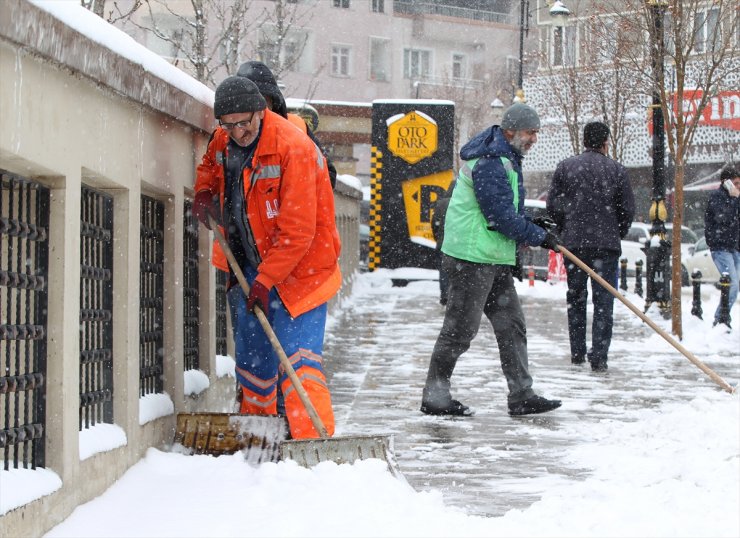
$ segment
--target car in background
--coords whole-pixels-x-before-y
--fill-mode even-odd
[[[696,270],[700,271],[702,275],[701,280],[702,283],[718,283],[720,276],[719,272],[711,256],[709,248],[703,236],[691,249],[691,255],[686,258],[682,258],[682,264],[686,270],[689,276]]]
[[[518,263],[522,268],[523,278],[527,278],[529,268],[533,265],[535,279],[539,280],[546,281],[548,276],[549,250],[538,246],[521,246],[517,252]],[[525,214],[531,219],[537,217],[547,217],[546,202],[542,200],[529,199],[525,199],[524,206]]]
[[[643,264],[643,275],[645,274],[646,268],[646,255],[643,249],[650,241],[650,235],[651,223],[646,223],[636,222],[631,225],[630,229],[625,237],[621,242],[621,252],[620,260],[626,258],[628,261],[628,276],[634,276],[634,269],[637,261],[641,260]],[[693,231],[687,227],[682,226],[681,231],[682,285],[689,285],[689,274],[687,269],[683,263],[693,252],[693,248],[699,239]],[[670,241],[672,237],[672,223],[666,223],[666,238]]]

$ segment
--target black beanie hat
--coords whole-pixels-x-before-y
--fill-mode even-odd
[[[604,143],[608,140],[610,133],[609,127],[604,123],[600,121],[594,121],[586,124],[583,133],[584,147],[591,149],[599,149],[603,147]]]
[[[285,100],[271,71],[263,62],[254,60],[243,63],[239,68],[237,72],[237,76],[245,77],[255,83],[261,94],[271,98],[273,103],[273,107],[272,111],[284,117],[287,117],[287,108]]]
[[[266,102],[260,93],[256,85],[246,78],[237,76],[229,76],[219,84],[215,91],[214,110],[215,117],[218,118],[228,114],[260,111],[266,109]]]
[[[733,165],[728,165],[722,169],[720,175],[720,180],[723,181],[730,179],[731,180],[736,177],[740,177],[740,168]]]

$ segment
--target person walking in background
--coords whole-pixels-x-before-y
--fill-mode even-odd
[[[504,113],[500,127],[495,125],[474,136],[461,150],[460,155],[466,163],[461,167],[445,217],[442,264],[449,278],[448,297],[443,325],[434,347],[422,396],[421,411],[426,414],[468,416],[474,414],[472,409],[451,397],[451,377],[458,359],[469,347],[479,328],[481,317],[484,313],[493,327],[499,350],[501,366],[508,385],[508,411],[513,416],[547,412],[561,406],[560,400],[549,400],[534,393],[528,367],[528,361],[525,318],[513,282],[512,269],[516,262],[517,242],[557,249],[557,237],[534,224],[524,216],[525,195],[521,167],[523,157],[537,140],[540,124],[538,114],[528,105],[515,103]]]
[[[444,222],[447,209],[454,187],[456,181],[453,180],[447,190],[437,198],[434,205],[434,209],[431,222],[432,233],[436,243],[436,248],[438,255],[439,278],[440,294],[440,304],[444,306],[447,304],[448,296],[447,290],[448,286],[448,278],[446,272],[442,266],[442,259],[441,248],[444,236]]]
[[[730,277],[729,300],[729,310],[731,310],[738,296],[740,273],[740,169],[736,166],[727,164],[720,173],[720,186],[710,194],[705,211],[705,237],[713,260],[720,274],[727,273]],[[714,317],[714,326],[720,322],[720,306],[717,306]]]
[[[609,283],[616,283],[621,241],[629,230],[635,211],[633,192],[624,166],[607,156],[610,132],[607,125],[599,121],[586,123],[583,133],[584,152],[559,163],[553,176],[547,199],[547,210],[556,225],[556,230],[564,246]],[[571,357],[572,364],[583,364],[587,357],[593,371],[606,371],[613,324],[613,296],[599,284],[591,280],[593,311],[591,349],[587,351],[586,337],[587,327],[588,274],[567,259],[566,266],[568,290],[566,295]]]
[[[264,312],[330,435],[334,432],[334,417],[322,363],[323,343],[328,301],[341,287],[341,275],[338,263],[340,240],[335,223],[334,200],[325,159],[316,145],[283,117],[266,109],[266,102],[255,84],[246,77],[230,76],[218,86],[215,93],[214,114],[220,125],[198,167],[192,211],[194,216],[210,229],[209,216],[223,223],[224,234],[251,288],[246,297],[231,271],[227,289],[236,353],[236,376],[242,391],[241,414],[278,414],[278,383],[284,396],[284,406],[292,438],[314,438],[318,436],[304,407],[282,368],[269,340],[253,313],[257,307]],[[214,244],[213,264],[221,270],[230,271],[219,245]],[[216,154],[212,146],[225,149]]]

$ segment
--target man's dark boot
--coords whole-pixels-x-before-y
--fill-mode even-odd
[[[584,364],[586,360],[584,356],[572,356],[571,359],[571,363],[577,365]]]
[[[471,416],[475,413],[472,409],[458,401],[453,399],[449,404],[443,407],[432,406],[432,405],[422,402],[421,409],[420,407],[421,412],[430,415],[466,416]]]
[[[592,360],[591,363],[591,368],[593,372],[606,372],[608,369],[607,361],[605,360]]]
[[[518,416],[543,413],[553,410],[561,406],[562,402],[559,400],[549,400],[540,396],[536,395],[522,401],[518,402],[509,403],[509,415],[514,416]]]

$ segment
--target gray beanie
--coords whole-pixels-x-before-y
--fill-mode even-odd
[[[540,129],[540,120],[535,110],[526,104],[520,103],[513,103],[504,113],[500,127],[509,130],[517,130]]]
[[[214,116],[217,118],[228,114],[260,111],[266,109],[266,102],[255,83],[245,77],[237,76],[229,76],[216,88],[215,94],[214,107]]]

